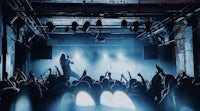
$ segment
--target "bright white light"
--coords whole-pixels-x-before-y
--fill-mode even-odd
[[[101,95],[100,100],[101,104],[105,106],[107,106],[113,108],[120,108],[128,110],[136,110],[135,106],[130,98],[125,93],[121,91],[116,91],[113,95],[112,93],[108,91],[104,91]]]
[[[108,54],[107,53],[103,53],[103,59],[107,59],[108,58]]]
[[[62,98],[61,102],[62,104],[66,104],[74,102],[74,95],[70,93],[65,93]]]
[[[100,101],[102,105],[114,108],[118,108],[120,106],[118,106],[113,102],[114,98],[113,94],[112,93],[108,91],[105,91],[101,94]]]
[[[75,52],[75,56],[76,60],[78,58],[80,58],[80,54],[77,52]]]
[[[79,106],[94,106],[95,104],[94,100],[93,99],[88,93],[84,91],[81,91],[77,94],[76,99],[76,105]]]
[[[123,60],[124,58],[123,54],[120,52],[119,52],[117,56],[117,57],[119,60]]]
[[[20,97],[18,101],[16,103],[15,111],[31,111],[31,105],[29,99],[26,97]]]
[[[133,110],[137,109],[135,107],[135,106],[129,96],[125,93],[121,91],[116,91],[114,94],[114,102],[119,106],[122,108]]]
[[[72,108],[70,107],[73,107],[74,101],[74,95],[72,93],[68,93],[68,92],[64,94],[61,101],[61,111],[68,111]]]

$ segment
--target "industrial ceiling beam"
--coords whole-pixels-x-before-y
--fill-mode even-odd
[[[21,1],[15,0],[10,0],[6,1],[7,3],[10,7],[11,8],[15,11],[16,11],[17,14],[24,22],[33,33],[37,35],[42,35],[44,39],[45,37],[46,39],[48,38],[47,34],[43,31],[41,30],[37,30],[39,29],[35,26],[40,26],[35,20],[24,12],[19,12],[16,10],[26,10],[24,6],[19,2]]]
[[[137,38],[141,38],[143,39],[148,37],[148,35],[152,35],[150,34],[154,33],[160,29],[166,26],[166,24],[170,22],[170,21],[174,21],[182,17],[188,18],[187,17],[188,13],[193,13],[189,16],[195,15],[200,12],[195,12],[196,6],[197,5],[192,5],[190,4],[186,6],[182,9],[178,11],[181,13],[174,13],[172,17],[168,17],[160,22],[161,23],[156,24],[153,26],[151,28],[149,32],[146,32],[146,31],[138,35]]]
[[[27,0],[26,1],[26,2],[29,8],[32,12],[32,16],[37,25],[38,26],[42,28],[40,30],[41,32],[45,38],[49,38],[48,37],[46,34],[45,28],[43,26],[41,22],[38,17],[37,17],[35,12],[34,11],[33,7],[32,7],[30,2]]]
[[[172,16],[173,13],[180,13],[179,11],[186,6],[184,5],[186,4],[101,4],[87,3],[83,5],[82,3],[59,3],[33,2],[32,5],[33,8],[38,17],[42,17],[61,16],[85,16],[85,17],[100,16],[99,14],[109,13],[117,16],[138,17],[152,17],[150,16],[161,17]],[[24,11],[31,12],[31,10],[18,10],[20,13],[20,11]],[[193,4],[196,5],[197,8],[199,4]],[[124,15],[120,15],[120,13],[122,14],[126,14]]]

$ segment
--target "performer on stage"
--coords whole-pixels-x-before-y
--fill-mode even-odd
[[[69,60],[69,56],[68,54],[66,58],[65,54],[62,54],[60,58],[60,64],[62,68],[64,76],[68,78],[70,77],[74,77],[78,79],[81,77],[78,75],[78,74],[71,70],[70,64],[74,64],[75,63]]]

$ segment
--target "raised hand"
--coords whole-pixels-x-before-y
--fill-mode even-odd
[[[130,73],[131,72],[127,71],[129,75],[130,79],[132,78]]]
[[[139,72],[138,75],[139,76],[141,77],[142,76]]]

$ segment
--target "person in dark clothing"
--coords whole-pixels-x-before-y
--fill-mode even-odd
[[[151,85],[150,92],[151,92],[153,97],[156,101],[160,101],[161,99],[161,92],[164,88],[163,83],[163,78],[165,77],[165,73],[164,75],[163,69],[161,69],[157,64],[156,66],[157,72],[156,73],[153,77],[151,81]]]
[[[70,59],[69,61],[69,57],[68,54],[66,58],[65,54],[62,54],[60,58],[60,64],[62,68],[64,75],[64,76],[68,78],[69,77],[74,77],[78,79],[81,77],[78,75],[78,74],[71,70],[70,64],[74,64]]]

